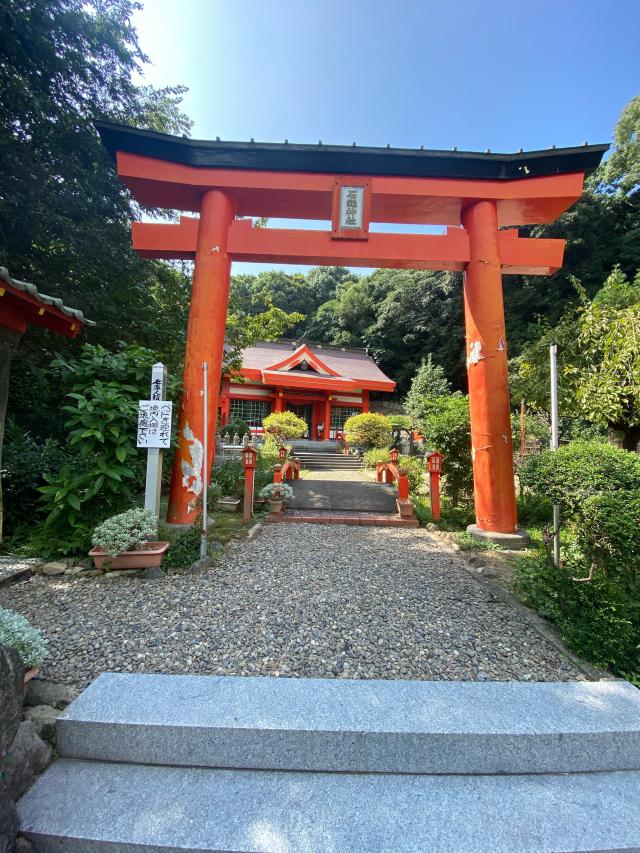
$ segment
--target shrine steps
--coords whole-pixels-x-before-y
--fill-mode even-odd
[[[106,674],[97,679],[57,720],[60,757],[18,803],[22,829],[38,851],[170,853],[174,851],[285,851],[311,853],[365,851],[488,853],[640,849],[640,692],[623,682],[537,684],[335,680]]]
[[[346,455],[337,453],[321,452],[296,452],[295,456],[299,460],[302,467],[311,470],[357,470],[362,468],[362,462],[360,458],[352,455]]]

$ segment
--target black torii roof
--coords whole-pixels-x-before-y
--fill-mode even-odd
[[[103,122],[96,122],[96,127],[103,143],[113,158],[118,150],[192,166],[255,170],[310,172],[316,173],[501,180],[582,172],[589,174],[598,166],[610,144],[585,145],[568,148],[554,148],[530,152],[502,153],[368,147],[316,144],[268,143],[198,140]]]

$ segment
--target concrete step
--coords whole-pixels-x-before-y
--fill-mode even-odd
[[[226,851],[261,853],[373,853],[549,853],[553,851],[623,851],[640,849],[640,772],[557,775],[491,776],[427,776],[218,770],[61,760],[50,767],[18,804],[22,830],[32,841],[38,853],[194,853]]]
[[[640,770],[640,691],[623,681],[561,683],[384,681],[187,676],[105,673],[83,692],[57,720],[57,744],[61,757],[147,764],[220,768],[422,774],[515,774]]]

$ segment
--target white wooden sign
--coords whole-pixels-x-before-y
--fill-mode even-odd
[[[139,400],[137,434],[137,448],[153,448],[168,449],[170,445],[171,435],[172,409],[172,401],[161,400]]]
[[[340,189],[340,228],[345,228],[362,229],[363,225],[364,203],[364,198],[365,188],[361,186],[342,186]]]

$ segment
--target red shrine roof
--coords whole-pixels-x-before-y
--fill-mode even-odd
[[[384,374],[375,362],[364,350],[320,344],[312,344],[281,340],[274,342],[261,342],[242,351],[243,365],[241,373],[245,379],[264,382],[265,384],[292,387],[325,388],[337,391],[353,391],[363,389],[392,392],[397,384]]]
[[[71,338],[75,337],[82,326],[96,326],[95,322],[87,319],[80,310],[68,307],[58,298],[41,293],[34,284],[12,278],[5,267],[0,267],[0,324],[23,333],[29,324],[39,325]]]

